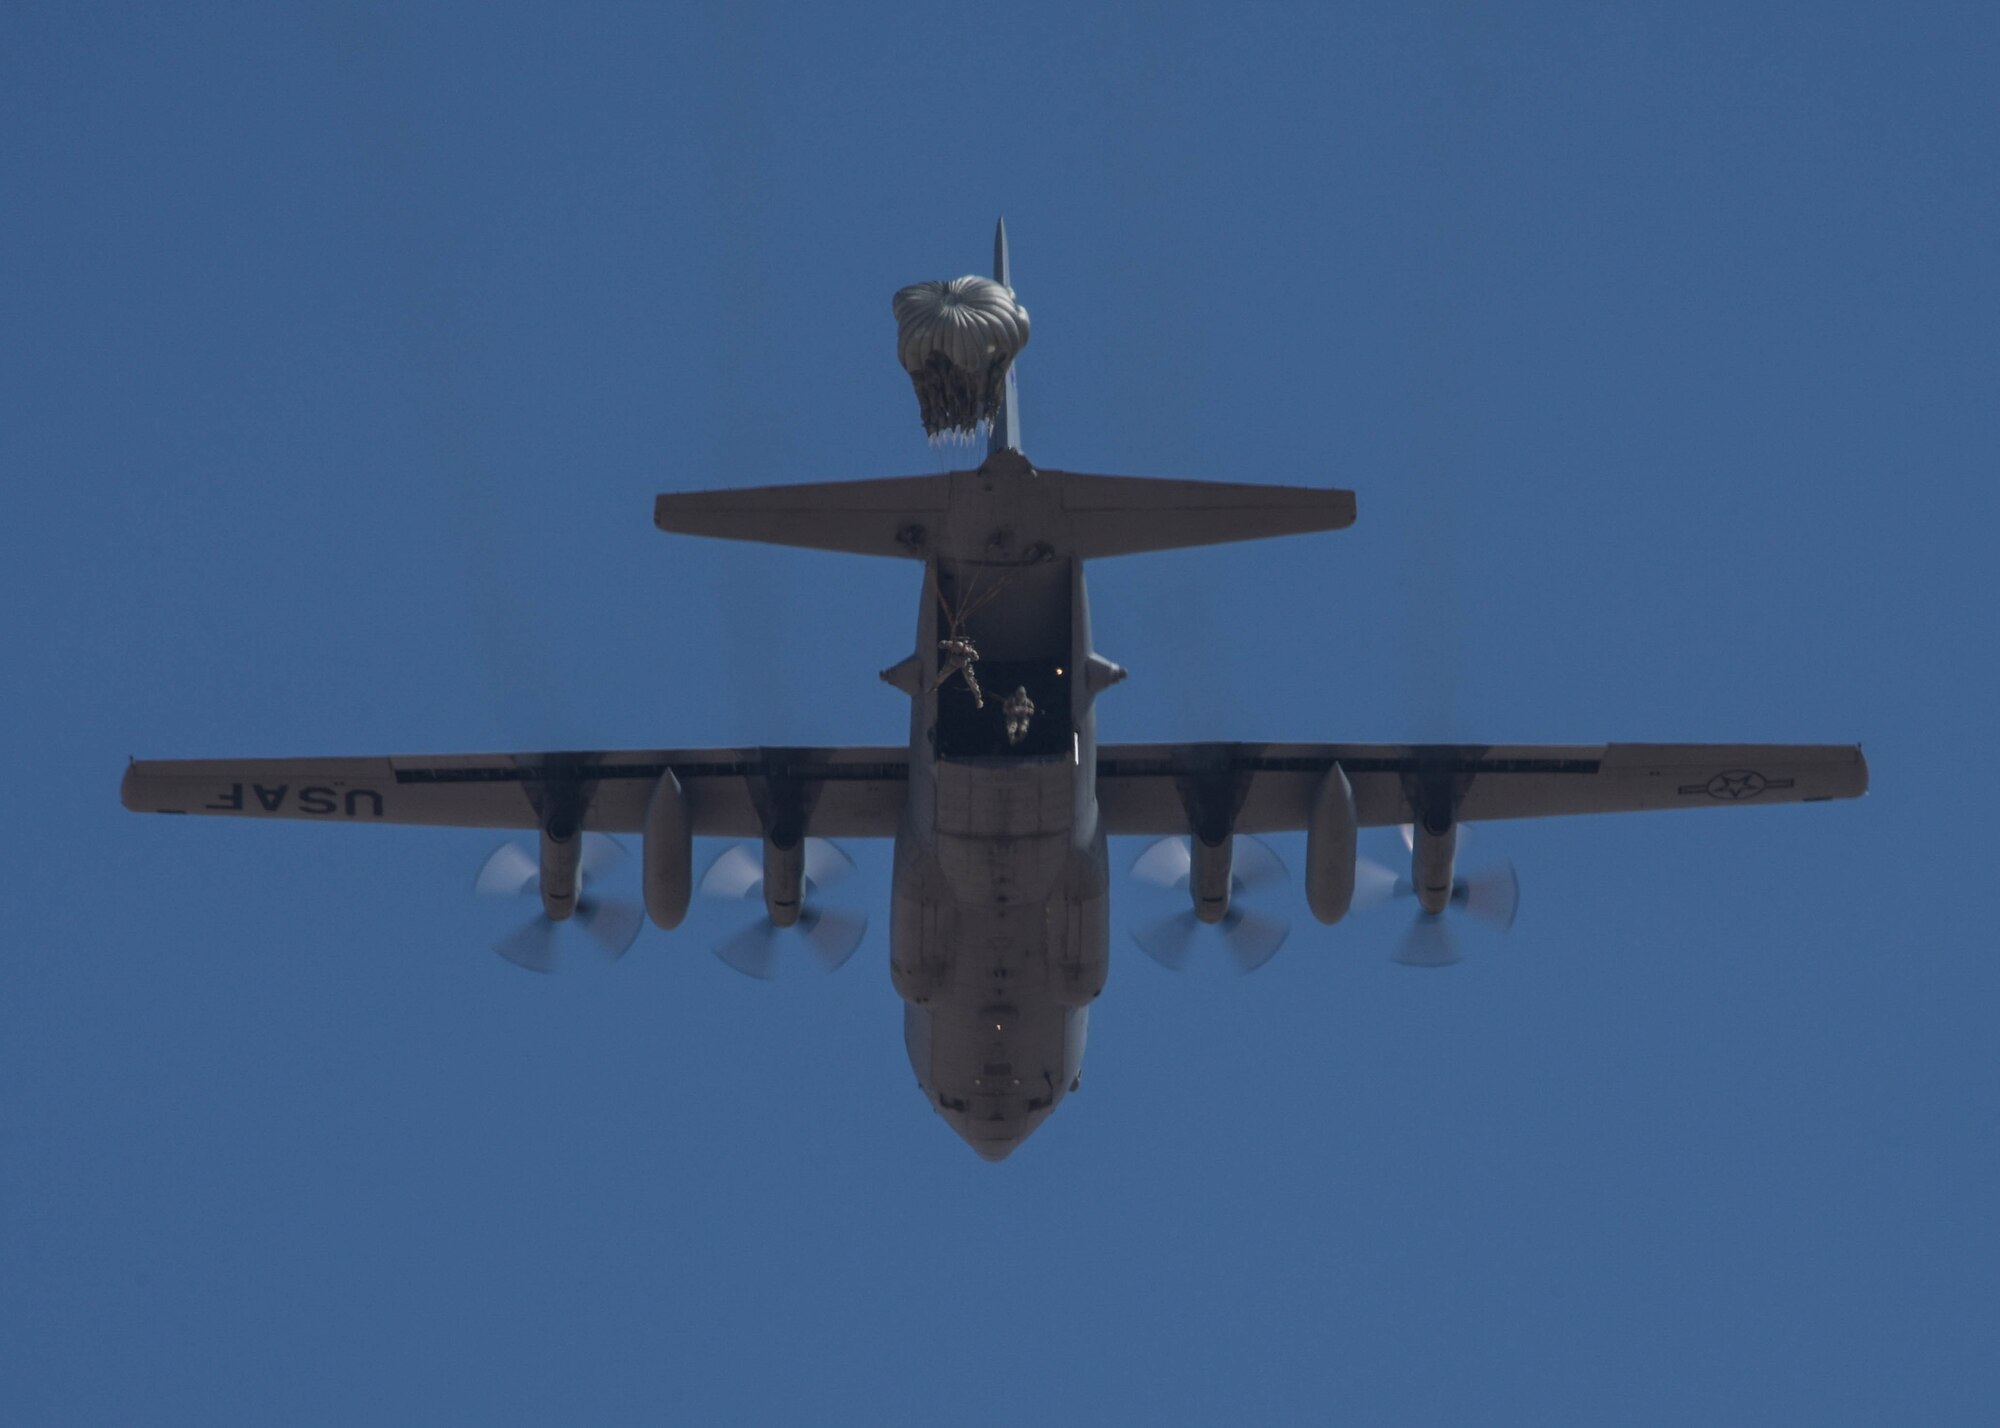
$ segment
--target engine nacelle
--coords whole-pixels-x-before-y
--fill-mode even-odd
[[[1451,902],[1455,871],[1456,825],[1448,814],[1423,817],[1412,828],[1412,882],[1419,905],[1426,914],[1441,915]]]
[[[797,923],[801,914],[804,878],[805,839],[799,838],[785,846],[767,835],[763,841],[763,893],[767,914],[773,926],[787,928]]]
[[[551,921],[563,921],[575,913],[580,890],[580,864],[583,841],[574,821],[559,818],[551,820],[540,832],[539,891],[544,910]]]
[[[1358,820],[1350,782],[1339,765],[1334,763],[1322,778],[1309,816],[1304,881],[1309,908],[1318,922],[1329,925],[1339,922],[1350,909],[1354,891],[1358,837]]]
[[[1221,922],[1229,910],[1232,885],[1233,851],[1233,835],[1225,834],[1219,843],[1210,846],[1197,834],[1189,838],[1190,862],[1188,881],[1195,914],[1200,922],[1213,925]]]
[[[664,770],[649,800],[643,832],[642,884],[645,907],[652,922],[663,930],[672,930],[683,921],[689,905],[692,882],[691,861],[691,832],[684,795],[672,769]]]

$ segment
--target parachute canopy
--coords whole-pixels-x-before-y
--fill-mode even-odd
[[[899,326],[898,355],[914,386],[926,432],[933,437],[975,434],[981,425],[992,420],[1001,400],[1008,366],[1029,339],[1029,315],[1008,287],[989,278],[969,276],[947,281],[926,282],[904,287],[893,299],[893,310]]]

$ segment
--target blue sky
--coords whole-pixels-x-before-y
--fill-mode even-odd
[[[1996,970],[1992,928],[1996,346],[1996,14],[1984,5],[1595,7],[897,8],[14,6],[1,18],[0,461],[14,538],[0,573],[13,927],[0,989],[0,1416],[16,1422],[1534,1422],[1985,1422],[1996,1412]],[[1521,869],[1522,917],[1445,975],[1391,966],[1400,915],[1301,927],[1261,974],[1167,973],[1123,949],[1096,1014],[1084,1089],[1010,1162],[984,1165],[935,1120],[910,1082],[879,929],[842,975],[753,985],[708,956],[700,927],[536,979],[485,950],[508,921],[468,895],[486,835],[132,818],[115,796],[124,758],[900,740],[905,710],[874,673],[909,652],[917,579],[906,565],[672,539],[649,525],[656,490],[938,470],[893,354],[889,295],[905,282],[982,270],[1002,210],[1035,335],[1020,368],[1029,455],[1068,469],[1353,486],[1361,519],[1335,536],[1102,563],[1090,575],[1099,648],[1134,672],[1100,707],[1105,738],[1864,741],[1875,790],[1858,805],[1493,827],[1478,846]],[[886,850],[860,846],[859,898],[886,898]]]

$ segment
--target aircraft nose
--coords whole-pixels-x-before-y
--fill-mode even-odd
[[[992,1163],[1006,1159],[1039,1127],[1046,1114],[1010,1114],[1003,1117],[983,1118],[976,1114],[969,1116],[961,1115],[948,1118],[951,1126],[983,1160]]]

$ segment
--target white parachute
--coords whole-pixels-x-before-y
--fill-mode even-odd
[[[898,357],[913,383],[926,432],[934,438],[955,435],[971,436],[994,418],[1003,394],[1008,366],[1029,339],[1029,315],[1008,286],[991,279],[971,276],[916,284],[901,289],[892,302],[899,328]]]

